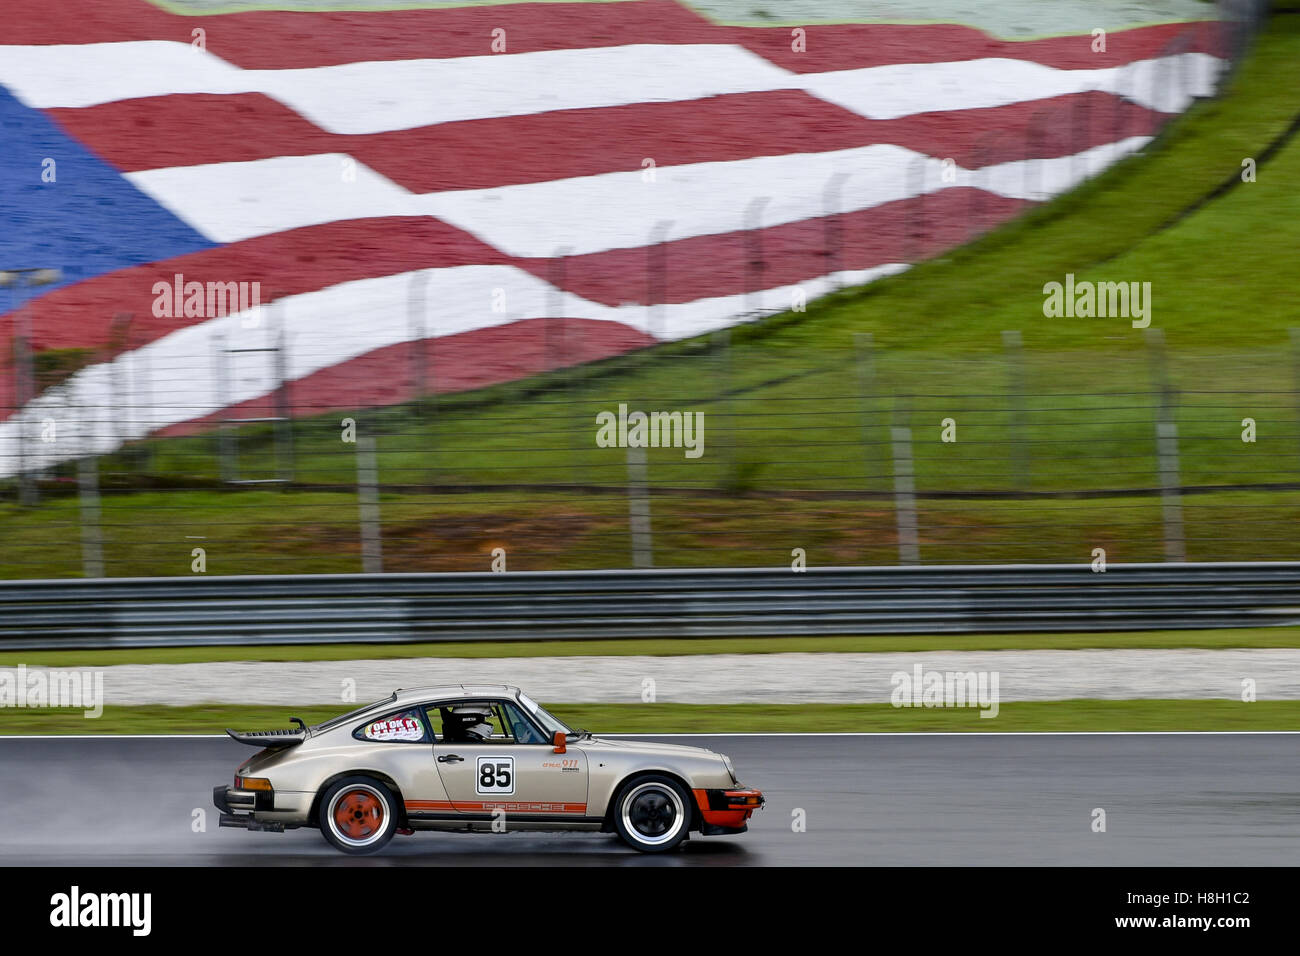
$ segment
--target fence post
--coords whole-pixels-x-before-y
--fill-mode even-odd
[[[745,216],[745,230],[746,242],[749,247],[747,267],[746,315],[751,320],[757,320],[762,310],[762,287],[766,265],[763,255],[761,227],[762,211],[771,198],[764,196],[753,199],[748,205]]]
[[[920,564],[918,523],[916,509],[912,441],[905,395],[895,401],[894,420],[890,428],[894,478],[894,496],[900,565]]]
[[[217,406],[225,415],[230,403],[228,380],[228,357],[225,334],[220,333],[212,335],[214,368],[214,376],[217,392]],[[238,479],[234,440],[231,423],[223,421],[218,423],[217,434],[217,448],[220,479],[224,483],[231,483]]]
[[[731,362],[730,358],[731,328],[716,329],[712,337],[713,361],[716,384],[717,407],[721,410],[722,426],[717,432],[723,440],[719,443],[725,457],[722,463],[725,477],[724,483],[729,484],[738,478],[734,440],[732,405],[729,395],[731,388]]]
[[[18,487],[19,503],[26,507],[34,506],[38,499],[38,493],[33,476],[27,467],[27,440],[30,423],[27,405],[36,396],[32,354],[29,337],[21,331],[14,338],[13,352],[15,365],[14,376],[16,431],[18,467]]]
[[[100,505],[98,483],[98,458],[89,451],[78,458],[78,486],[79,494],[83,576],[89,578],[104,578]]]
[[[629,444],[626,450],[628,507],[633,568],[653,568],[653,547],[651,525],[651,511],[648,490],[648,469],[646,448]]]
[[[356,442],[357,485],[358,493],[363,573],[382,573],[382,544],[377,483],[376,443],[371,435],[358,435]]]
[[[138,344],[130,356],[132,389],[136,407],[139,411],[139,417],[132,430],[141,441],[138,457],[138,467],[144,472],[152,472],[154,461],[152,445],[147,441],[152,432],[152,417],[153,413],[152,400],[153,391],[151,386],[149,352]]]
[[[837,274],[844,270],[843,243],[843,225],[840,209],[840,197],[843,184],[850,175],[841,171],[829,176],[823,191],[824,252],[827,264],[828,292],[836,292],[840,287],[840,280]]]
[[[1022,336],[1019,330],[1003,330],[1002,336],[1007,377],[1007,386],[1011,417],[1011,431],[1013,486],[1022,491],[1028,491],[1032,485],[1030,455],[1030,448],[1028,443]]]
[[[1292,348],[1293,377],[1294,387],[1294,399],[1296,404],[1297,438],[1300,442],[1300,327],[1293,327],[1289,329]]]
[[[1180,562],[1186,561],[1184,524],[1181,502],[1177,432],[1173,411],[1175,398],[1168,379],[1162,330],[1148,328],[1145,332],[1150,358],[1153,384],[1157,390],[1156,444],[1161,491],[1165,557],[1167,561]]]
[[[427,271],[422,270],[412,274],[408,287],[408,337],[411,343],[411,370],[416,414],[422,417],[426,411],[426,396],[428,391],[427,324],[426,291],[429,275]]]
[[[863,464],[866,490],[871,490],[873,457],[870,451],[871,415],[875,397],[875,373],[873,349],[874,345],[873,335],[869,332],[860,332],[853,335],[859,386],[859,400],[863,447]]]
[[[904,257],[907,263],[913,265],[921,261],[925,255],[925,231],[927,223],[925,218],[927,157],[919,156],[910,163],[908,168],[909,186],[908,193],[914,204],[912,215],[908,217],[907,235],[910,252],[905,252]]]
[[[282,297],[277,303],[278,323],[275,356],[275,372],[278,385],[275,395],[275,429],[274,436],[279,477],[283,486],[294,480],[293,426],[289,376],[288,336],[284,314],[285,305]]]

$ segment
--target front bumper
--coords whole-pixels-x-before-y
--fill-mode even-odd
[[[700,812],[701,822],[700,830],[703,835],[717,835],[746,832],[747,822],[755,811],[766,803],[762,792],[752,788],[736,787],[725,789],[698,789],[693,791]]]

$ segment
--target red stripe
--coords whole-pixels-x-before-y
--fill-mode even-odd
[[[996,39],[977,29],[957,25],[827,24],[806,26],[807,53],[792,51],[791,27],[761,28],[718,26],[673,0],[639,0],[605,3],[530,3],[429,10],[354,12],[259,11],[208,16],[178,16],[139,0],[5,0],[3,43],[27,45],[162,40],[191,43],[193,29],[204,29],[208,52],[249,69],[302,68],[372,60],[457,57],[491,55],[492,30],[505,29],[508,53],[652,43],[737,43],[794,72],[822,72],[895,63],[923,63],[997,56],[1029,60],[1064,69],[1084,69],[1118,65],[1164,52],[1175,38],[1191,30],[1196,48],[1213,52],[1218,23],[1160,25],[1108,33],[1106,53],[1093,53],[1090,35],[1023,41]]]
[[[201,320],[153,317],[154,283],[172,281],[176,272],[196,281],[261,281],[263,303],[282,297],[314,291],[339,283],[402,273],[427,267],[509,263],[511,258],[460,230],[428,216],[342,221],[277,233],[111,273],[56,290],[32,302],[28,307],[35,348],[42,349],[109,345],[112,341],[110,325],[116,313],[134,314],[128,340],[119,345],[134,348]],[[10,314],[0,321],[0,337],[13,334],[16,318]]]
[[[758,28],[728,27],[729,39],[774,63],[795,73],[821,73],[903,63],[931,63],[986,58],[1008,58],[1030,61],[1060,69],[1081,70],[1121,66],[1133,61],[1181,52],[1204,52],[1225,55],[1221,25],[1216,21],[1193,21],[1106,32],[1106,51],[1094,53],[1092,35],[1078,35],[1029,40],[1001,40],[972,27],[949,24],[839,24],[807,25],[805,29],[805,52],[795,52],[791,27]]]
[[[296,416],[307,416],[366,407],[379,407],[410,401],[425,390],[439,394],[480,388],[520,379],[548,370],[599,360],[656,343],[652,337],[617,322],[577,319],[533,319],[429,340],[422,344],[425,389],[420,388],[416,346],[409,342],[384,347],[308,375],[290,384],[290,399]],[[165,436],[197,433],[225,418],[260,417],[276,414],[274,397],[266,394],[202,418],[170,426],[158,432]]]
[[[905,200],[836,216],[817,218],[755,230],[697,237],[666,243],[661,251],[665,280],[654,287],[664,289],[663,302],[679,303],[793,284],[841,270],[858,270],[928,256],[966,240],[976,226],[986,228],[1014,217],[1028,203],[974,189],[950,188],[921,198]],[[650,253],[646,248],[612,250],[564,259],[562,281],[557,280],[556,263],[535,261],[521,264],[540,278],[545,278],[582,297],[609,305],[628,303],[650,304]],[[840,236],[841,252],[838,260],[827,254],[828,230]],[[752,265],[756,249],[761,249],[761,270]]]
[[[265,299],[312,290],[354,278],[406,272],[437,265],[474,264],[474,241],[431,219],[377,219],[308,228],[114,274],[57,291],[31,305],[33,338],[37,348],[109,345],[112,315],[133,306],[137,314],[123,346],[137,347],[196,320],[153,318],[151,283],[181,271],[188,280],[264,281]],[[836,270],[862,269],[935,253],[964,241],[974,226],[988,227],[1015,216],[1027,203],[970,189],[951,188],[928,196],[840,215],[762,229],[667,242],[661,251],[666,270],[666,302],[682,302],[798,283]],[[653,343],[649,336],[618,323],[581,319],[535,320],[439,338],[426,348],[431,362],[428,377],[437,392],[461,391],[519,379],[546,369],[600,359]],[[294,405],[319,411],[407,401],[418,392],[413,346],[403,342],[308,375],[291,386]],[[483,245],[492,262],[510,262],[577,295],[609,305],[649,301],[648,250],[614,250],[563,260],[511,260]],[[293,269],[279,274],[258,252],[290,237],[297,253]],[[828,221],[840,237],[842,252],[838,259],[826,253]],[[12,381],[8,364],[0,367],[0,397],[11,402]],[[268,407],[265,396],[236,407],[240,417]],[[750,264],[758,238],[764,268],[756,274]],[[169,431],[190,432],[201,422],[179,425]],[[202,422],[232,415],[225,411]]]
[[[356,280],[459,265],[514,265],[571,292],[606,305],[649,302],[647,248],[618,249],[563,259],[516,259],[439,220],[420,216],[343,221],[291,230],[112,273],[53,291],[26,306],[35,349],[112,346],[131,349],[203,320],[153,316],[154,284],[183,273],[187,281],[260,281],[263,303]],[[830,272],[825,217],[765,228],[677,240],[663,245],[667,279],[662,301],[676,303],[745,292],[753,281],[747,265],[755,238],[763,248],[764,288],[807,280]],[[1026,203],[973,189],[951,188],[918,199],[906,200],[830,217],[842,235],[843,255],[835,268],[861,269],[931,253],[966,238],[974,211],[987,226],[1014,216]],[[124,312],[134,316],[127,334],[114,341],[113,317]],[[0,320],[0,336],[7,340],[16,330],[17,317],[11,314]],[[926,244],[914,250],[910,236],[921,230]]]
[[[280,103],[262,95],[178,95],[125,100],[89,108],[49,110],[70,133],[125,172],[286,156],[343,152],[414,193],[504,186],[640,169],[647,156],[659,166],[742,160],[758,156],[828,151],[888,142],[928,155],[951,158],[968,168],[1027,158],[1048,158],[1067,155],[1128,136],[1149,134],[1158,127],[1161,115],[1104,92],[1088,92],[983,109],[929,112],[888,120],[870,120],[797,90],[728,95],[686,102],[654,103],[467,121],[370,135],[341,135],[325,132]]]
[[[685,7],[670,0],[600,3],[525,3],[429,10],[334,12],[261,11],[203,16],[174,15],[140,0],[5,0],[3,44],[65,44],[157,40],[190,43],[194,29],[204,29],[207,52],[247,69],[307,68],[352,62],[493,55],[493,30],[504,29],[507,54],[642,43],[695,43],[728,42],[715,26]]]

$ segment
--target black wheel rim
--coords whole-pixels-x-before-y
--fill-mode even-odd
[[[676,810],[668,795],[658,790],[651,790],[639,794],[635,799],[629,811],[629,818],[637,832],[648,837],[656,837],[668,832],[672,827],[676,819]]]

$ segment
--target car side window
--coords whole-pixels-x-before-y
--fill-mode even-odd
[[[510,744],[540,744],[548,741],[513,703],[499,700],[477,701],[463,701],[429,709],[430,719],[438,729],[436,740],[445,743]]]
[[[353,733],[355,739],[375,742],[396,743],[428,743],[430,739],[428,728],[420,708],[413,708],[390,714],[356,728]]]
[[[543,735],[523,714],[520,709],[510,702],[502,702],[499,706],[503,724],[505,724],[507,731],[518,744],[542,744],[548,742]]]

